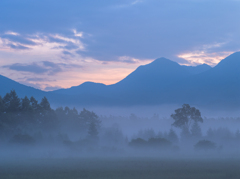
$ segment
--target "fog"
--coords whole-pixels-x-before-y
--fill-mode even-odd
[[[174,121],[170,116],[174,111],[162,109],[159,106],[159,111],[164,111],[166,116],[161,113],[154,113],[150,115],[154,110],[144,113],[143,106],[139,112],[130,113],[130,110],[125,112],[120,108],[116,114],[117,108],[113,109],[113,115],[109,109],[105,116],[103,111],[100,115],[97,113],[84,109],[78,112],[75,108],[71,109],[67,107],[64,108],[51,109],[54,114],[45,113],[45,115],[40,118],[35,115],[36,121],[29,119],[26,120],[22,118],[29,115],[34,116],[30,113],[16,117],[24,122],[14,122],[13,116],[1,114],[1,129],[0,156],[2,159],[31,158],[52,158],[105,157],[137,157],[172,158],[198,158],[207,157],[205,158],[240,157],[240,134],[239,130],[240,118],[236,117],[203,117],[203,122],[198,124],[195,132],[192,125],[188,132],[181,128],[177,128],[172,125]],[[11,126],[9,122],[4,121],[4,117],[11,121]],[[54,118],[52,122],[51,115]]]
[[[152,106],[145,106],[118,108],[114,107],[88,108],[71,108],[66,106],[53,109],[45,96],[39,103],[33,96],[29,100],[27,97],[20,99],[14,91],[11,92],[0,98],[0,155],[1,159],[48,158],[92,158],[97,157],[106,158],[121,157],[125,158],[134,157],[146,157],[175,159],[182,158],[190,159],[201,158],[239,158],[240,150],[240,134],[239,130],[240,122],[240,117],[238,117],[238,110],[233,113],[229,112],[229,117],[222,115],[225,111],[216,112],[212,111],[211,113],[203,108],[190,106],[189,104],[180,105]]]
[[[240,118],[237,111],[228,113],[223,111],[208,111],[203,108],[190,106],[190,104],[161,106],[144,106],[119,108],[113,107],[90,107],[86,108],[78,107],[62,107],[52,108],[47,98],[43,98],[39,103],[34,97],[21,99],[13,91],[0,98],[0,173],[1,178],[67,178],[159,178],[193,178],[197,177],[202,178],[229,178],[240,177],[239,169],[240,149]]]

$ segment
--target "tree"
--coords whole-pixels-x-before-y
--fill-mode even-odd
[[[3,101],[4,107],[6,112],[15,113],[19,111],[20,107],[20,97],[19,99],[15,91],[16,90],[11,90],[10,93],[8,93],[4,96]]]
[[[191,131],[192,137],[197,138],[203,137],[202,136],[202,134],[201,129],[197,122],[194,122],[192,126]]]
[[[93,121],[89,124],[88,133],[90,139],[94,139],[94,140],[98,139],[98,131],[96,125],[97,124]]]
[[[187,126],[185,125],[181,128],[182,130],[180,134],[182,142],[188,142],[191,136],[190,132]]]
[[[0,95],[0,114],[4,112],[4,105],[2,97]]]
[[[30,103],[32,108],[35,112],[38,110],[39,110],[39,105],[37,100],[32,96],[30,99]]]
[[[32,110],[32,108],[30,104],[30,101],[26,95],[21,101],[21,111],[28,112]]]
[[[98,139],[98,131],[100,127],[101,122],[102,121],[98,120],[98,116],[93,112],[91,112],[89,111],[84,108],[83,111],[80,112],[79,116],[80,120],[84,121],[88,127],[88,134],[90,139]]]
[[[80,112],[79,117],[82,121],[85,121],[88,125],[92,123],[93,122],[95,123],[97,128],[101,127],[100,126],[101,121],[99,119],[98,121],[98,116],[93,112],[91,112],[87,110],[84,108],[83,111]]]
[[[167,139],[171,141],[173,143],[178,143],[178,137],[175,131],[171,128],[167,136]]]
[[[57,116],[54,110],[52,108],[51,110],[50,103],[49,104],[48,99],[45,97],[43,97],[40,104],[39,105],[39,110],[40,112],[39,117],[39,121],[43,129],[52,129],[57,127],[58,123]]]
[[[176,127],[183,128],[183,127],[187,129],[188,131],[191,126],[193,122],[203,122],[200,111],[194,107],[190,107],[190,105],[188,104],[184,104],[183,103],[182,108],[176,109],[174,114],[173,114],[170,116],[174,119],[174,123],[172,125]]]
[[[41,103],[40,102],[40,107],[45,111],[50,111],[51,110],[50,103],[49,103],[47,98],[45,97],[43,97]]]

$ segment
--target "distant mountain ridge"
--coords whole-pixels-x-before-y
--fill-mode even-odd
[[[240,52],[236,52],[223,60],[213,68],[205,64],[194,67],[188,66],[182,66],[177,63],[165,58],[159,58],[149,64],[140,66],[126,77],[115,84],[111,85],[105,85],[100,83],[86,82],[80,85],[66,89],[62,89],[49,92],[44,92],[28,87],[26,91],[29,90],[31,94],[45,95],[49,98],[51,102],[65,105],[100,106],[117,106],[140,105],[180,104],[187,103],[195,105],[213,106],[220,107],[240,107]],[[11,85],[15,81],[11,81],[4,89],[0,91],[1,95],[9,89],[15,87],[23,94],[24,85],[19,84]],[[0,84],[2,84],[2,78],[0,78]]]
[[[203,65],[193,66],[184,66],[183,64],[183,66],[186,70],[192,74],[199,74],[206,71],[211,69],[212,67],[206,64],[201,64]]]
[[[19,83],[15,81],[1,75],[0,76],[0,95],[3,96],[11,90],[16,90],[18,95],[22,97],[27,96],[25,95],[29,96],[29,95],[38,97],[39,96],[43,96],[47,94],[47,92],[42,91]]]

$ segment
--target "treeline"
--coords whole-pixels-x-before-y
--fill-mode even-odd
[[[75,108],[71,109],[68,107],[60,107],[55,110],[51,108],[49,101],[46,97],[42,98],[40,104],[33,96],[29,99],[27,96],[23,98],[19,98],[14,90],[12,90],[3,97],[0,96],[0,139],[4,140],[14,139],[14,140],[18,139],[21,140],[21,136],[27,138],[26,136],[32,136],[39,132],[42,135],[50,135],[54,133],[68,133],[80,136],[87,136],[90,138],[97,138],[99,129],[101,123],[96,114],[85,109],[79,113]]]
[[[75,152],[79,154],[84,151],[87,153],[94,151],[108,153],[118,153],[142,151],[151,151],[158,152],[165,151],[174,152],[182,150],[189,151],[193,149],[203,151],[212,151],[226,149],[224,150],[234,152],[240,149],[240,131],[233,132],[226,127],[222,128],[220,127],[210,128],[203,135],[202,130],[203,120],[199,110],[187,104],[183,104],[182,108],[176,109],[174,114],[171,115],[171,119],[164,119],[160,120],[159,116],[155,114],[152,118],[140,118],[133,114],[126,118],[119,116],[118,117],[112,116],[107,117],[103,116],[98,117],[95,113],[84,109],[78,113],[77,108],[61,107],[52,109],[48,100],[45,96],[39,103],[34,97],[28,98],[29,97],[19,98],[13,89],[3,97],[0,96],[0,154],[3,146],[10,146],[11,150],[17,148],[15,144],[18,146],[31,147],[35,146],[48,148],[46,152],[47,155],[52,148],[58,148],[52,153],[54,154],[61,149],[71,151],[67,154]],[[151,129],[141,130],[134,134],[128,135],[126,129],[130,130],[147,128],[146,124],[151,126],[155,126],[155,130]],[[220,123],[217,120],[214,124]],[[102,120],[106,126],[102,125]],[[125,129],[125,133],[120,129]]]

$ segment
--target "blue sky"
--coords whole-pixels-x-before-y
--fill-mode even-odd
[[[140,65],[146,64],[160,57],[166,57],[181,64],[194,65],[205,63],[213,66],[230,54],[240,50],[240,1],[236,0],[107,0],[103,1],[95,0],[13,0],[0,0],[0,74],[25,84],[38,88],[48,90],[79,85],[85,81],[101,82],[107,84],[112,84],[122,79]]]

